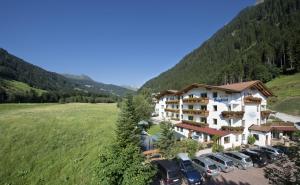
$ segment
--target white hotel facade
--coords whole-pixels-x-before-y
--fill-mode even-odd
[[[268,90],[262,82],[258,81],[245,82],[219,86],[215,86],[200,84],[193,84],[179,91],[170,90],[162,92],[158,95],[155,110],[161,120],[171,120],[175,125],[175,131],[186,137],[192,138],[197,141],[207,143],[211,142],[213,136],[216,135],[220,138],[219,142],[223,145],[225,149],[242,145],[247,143],[247,136],[252,135],[257,139],[255,144],[262,146],[271,144],[271,129],[266,129],[267,119],[270,113],[267,109],[267,97],[272,96],[272,92]]]

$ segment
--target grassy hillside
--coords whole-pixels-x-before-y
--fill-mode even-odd
[[[115,104],[15,104],[0,104],[0,174],[0,184],[91,184],[93,177],[93,168],[98,156],[105,144],[110,142],[117,116],[118,110]]]
[[[281,76],[271,81],[266,84],[272,91],[276,96],[277,97],[274,97],[270,98],[269,104],[271,109],[282,112],[294,115],[300,115],[300,73],[297,73],[297,74],[285,76]]]
[[[41,96],[42,94],[43,93],[47,91],[40,89],[32,87],[25,83],[13,80],[9,80],[1,79],[1,85],[6,91],[14,93],[23,93],[31,91],[35,91],[37,94],[37,95]]]

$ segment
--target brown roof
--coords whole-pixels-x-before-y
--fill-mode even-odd
[[[292,131],[297,131],[297,128],[293,126],[294,127],[288,126],[276,126],[271,128],[273,129],[271,130],[282,131],[289,131],[294,132]]]
[[[179,92],[176,90],[168,90],[160,92],[156,97],[158,98],[156,99],[158,99],[165,95],[175,95]]]
[[[252,125],[247,129],[249,130],[263,132],[270,132],[271,131],[271,127],[270,126],[256,125],[252,124],[254,125]]]
[[[243,82],[238,83],[228,84],[219,86],[219,87],[232,90],[238,91],[240,92],[248,88],[253,87],[260,91],[261,92],[266,96],[273,96],[273,94],[261,81],[257,80],[253,81]]]
[[[277,131],[297,131],[297,128],[293,125],[292,125],[289,123],[285,124],[287,125],[281,124],[279,124],[275,122],[274,124],[270,123],[268,124],[258,125],[254,125],[254,124],[249,127],[249,130],[264,132]]]
[[[201,127],[188,124],[180,123],[179,123],[175,125],[176,127],[183,128],[190,130],[194,130],[193,131],[205,133],[211,135],[224,136],[230,134],[230,132],[219,130],[207,127]]]
[[[258,80],[253,81],[244,82],[229,84],[225,85],[217,86],[202,84],[195,83],[187,86],[181,90],[180,91],[170,90],[165,91],[161,92],[158,96],[159,98],[165,95],[170,94],[178,95],[184,93],[185,93],[192,89],[201,87],[203,88],[219,90],[227,92],[237,93],[242,91],[246,89],[251,87],[255,88],[261,92],[266,96],[273,96],[272,92],[260,81]]]

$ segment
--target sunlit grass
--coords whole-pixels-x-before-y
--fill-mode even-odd
[[[115,104],[18,104],[1,104],[0,110],[0,184],[91,184],[93,177],[93,168],[96,162],[98,155],[106,144],[111,142],[114,128],[117,117],[118,110]]]

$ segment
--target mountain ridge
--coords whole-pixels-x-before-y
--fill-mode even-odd
[[[161,91],[169,89],[180,89],[192,83],[203,83],[213,85],[218,85],[237,82],[253,80],[259,80],[266,82],[282,74],[293,73],[299,71],[300,61],[300,0],[267,0],[254,6],[247,7],[239,12],[236,17],[198,47],[185,56],[173,67],[163,72],[146,82],[140,89],[145,88],[150,88],[156,91]]]

